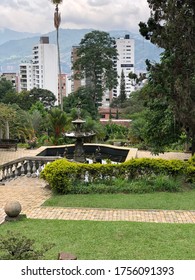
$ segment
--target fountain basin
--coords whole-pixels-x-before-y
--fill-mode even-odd
[[[102,159],[108,159],[114,162],[120,163],[126,161],[127,158],[130,151],[130,148],[126,147],[117,147],[110,145],[101,144],[85,143],[83,146],[86,157],[93,158],[98,148]],[[40,153],[36,155],[38,156],[56,156],[67,157],[67,159],[73,159],[75,146],[74,144],[73,145],[53,146],[47,147]]]

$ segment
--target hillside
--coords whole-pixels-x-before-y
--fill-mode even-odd
[[[23,61],[31,59],[32,50],[33,46],[38,43],[41,35],[37,34],[17,32],[7,29],[1,32],[0,45],[0,72],[18,72],[19,64]],[[124,30],[119,30],[117,31],[109,31],[110,35],[116,38],[122,37],[126,34],[130,34],[131,38],[135,39],[135,65],[136,71],[141,71],[145,70],[145,60],[149,59],[153,61],[158,61],[161,50],[156,47],[149,42],[145,40],[138,34],[132,33],[128,31]],[[71,63],[71,49],[73,45],[78,45],[85,34],[92,31],[92,29],[60,29],[60,47],[61,53],[62,71],[66,73],[70,73]],[[45,36],[49,36],[51,43],[56,43],[56,31],[51,32],[43,35]]]

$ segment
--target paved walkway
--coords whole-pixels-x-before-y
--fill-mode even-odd
[[[83,220],[106,221],[131,221],[144,222],[167,223],[195,223],[195,211],[180,211],[158,210],[125,210],[103,209],[74,208],[50,207],[41,206],[45,200],[47,200],[51,195],[51,191],[46,187],[46,182],[37,178],[20,177],[20,178],[5,183],[5,185],[0,185],[0,224],[4,221],[5,214],[4,211],[4,207],[8,201],[15,200],[20,202],[22,206],[22,213],[27,215],[28,218],[43,219],[51,219],[74,220]],[[30,151],[20,150],[16,152],[8,151],[0,151],[0,164],[26,155],[34,155],[38,152],[35,150]]]

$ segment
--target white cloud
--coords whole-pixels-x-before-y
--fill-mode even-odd
[[[104,6],[108,4],[114,2],[111,0],[88,0],[87,3],[92,6]]]
[[[147,0],[141,0],[137,1],[133,0],[64,0],[59,7],[62,19],[61,28],[91,28],[103,30],[120,29],[124,29],[132,31],[138,31],[138,23],[141,21],[146,21],[149,15]],[[20,31],[24,31],[45,33],[54,29],[53,24],[53,15],[55,7],[50,0],[40,0],[0,0],[0,28],[5,27]]]

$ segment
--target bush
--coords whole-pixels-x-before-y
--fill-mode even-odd
[[[41,173],[41,177],[49,183],[53,191],[64,194],[73,193],[87,193],[91,192],[87,188],[93,189],[93,192],[105,192],[101,189],[103,184],[106,192],[115,192],[116,185],[113,189],[114,180],[118,179],[125,184],[123,192],[128,191],[132,192],[133,188],[136,193],[140,187],[138,188],[135,181],[143,178],[142,183],[147,180],[148,182],[143,186],[141,192],[147,192],[149,187],[161,191],[174,191],[179,189],[177,177],[183,176],[187,181],[191,182],[195,181],[195,167],[190,161],[186,162],[178,160],[151,159],[145,158],[142,159],[133,159],[121,164],[86,164],[70,162],[64,159],[58,160],[47,165]],[[131,183],[132,179],[135,185],[130,187],[126,185]],[[96,184],[96,188],[92,185]],[[98,183],[100,187],[97,187]],[[121,192],[122,187],[120,187]]]
[[[36,249],[34,246],[35,241],[30,239],[15,232],[8,231],[6,235],[7,236],[1,236],[0,241],[0,259],[3,260],[36,260],[43,259],[44,254],[54,245],[49,245],[45,244],[41,249]]]

